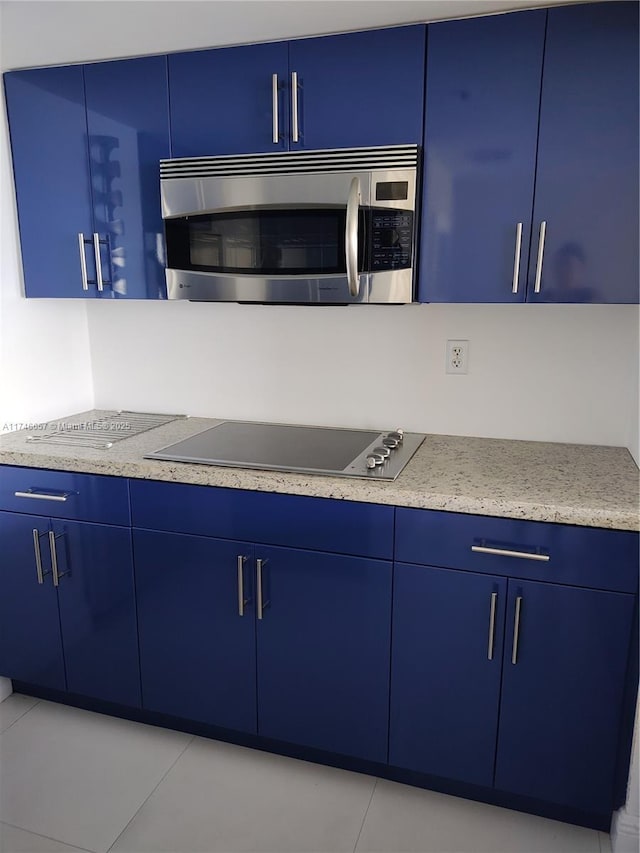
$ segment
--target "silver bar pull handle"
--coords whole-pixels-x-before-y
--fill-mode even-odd
[[[536,294],[540,293],[541,287],[541,281],[543,261],[546,232],[546,228],[547,224],[546,221],[541,221],[540,225],[539,238],[536,269],[534,285],[534,293]]]
[[[347,277],[350,295],[356,299],[359,294],[359,278],[357,266],[358,258],[358,216],[360,201],[360,183],[358,177],[354,177],[351,182],[347,204],[345,232],[345,252]]]
[[[496,610],[498,595],[497,591],[491,594],[489,627],[488,648],[488,660],[492,661],[494,656],[495,626]]]
[[[272,140],[273,144],[278,144],[279,140],[278,92],[278,76],[275,72],[272,76]]]
[[[238,615],[242,618],[244,615],[244,608],[248,601],[244,596],[244,564],[247,560],[247,556],[237,555],[237,574],[238,596]]]
[[[100,247],[100,239],[98,233],[93,233],[93,242],[96,266],[97,290],[101,292],[104,291],[103,282]]]
[[[515,254],[514,259],[514,264],[512,288],[512,294],[518,294],[521,253],[522,237],[523,223],[518,221],[516,228]]]
[[[292,125],[292,140],[295,144],[299,142],[299,127],[298,104],[298,76],[296,71],[291,71],[291,103]]]
[[[494,555],[520,558],[525,559],[548,562],[551,556],[542,554],[517,551],[506,549],[496,548],[485,546],[479,546],[473,545],[471,548],[472,552]]]
[[[14,492],[14,497],[43,500],[62,502],[65,502],[69,496],[69,493],[61,492],[63,493],[41,493],[29,490],[25,491],[18,491]]]
[[[65,534],[58,534],[57,536],[53,530],[49,530],[48,534],[51,556],[53,583],[54,587],[58,587],[60,578],[68,574],[68,572],[59,573],[58,562],[58,557],[57,553],[56,540],[62,537]]]
[[[258,558],[256,561],[256,590],[257,612],[257,619],[262,620],[264,611],[270,603],[270,601],[264,601],[263,596],[263,577],[262,572],[263,566],[269,561]]]
[[[82,289],[88,292],[89,288],[87,270],[85,248],[85,239],[83,233],[79,231],[78,236],[80,259],[81,276],[82,282]]]
[[[40,545],[40,538],[47,535],[47,533],[40,533],[36,527],[32,530],[37,576],[38,585],[44,584],[44,575],[50,572],[43,572]]]
[[[513,665],[517,665],[517,660],[519,637],[521,614],[521,610],[523,598],[522,596],[516,596],[515,610],[514,629],[513,638],[512,657],[511,661]]]

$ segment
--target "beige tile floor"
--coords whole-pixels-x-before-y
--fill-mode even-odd
[[[460,853],[611,853],[609,836],[599,832],[351,773],[105,716],[13,694],[0,704],[0,853],[226,853]]]

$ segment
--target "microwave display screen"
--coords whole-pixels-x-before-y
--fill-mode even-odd
[[[396,201],[407,200],[408,196],[408,181],[393,181],[391,182],[377,182],[375,197],[377,201]]]
[[[286,209],[264,209],[205,214],[166,220],[169,268],[232,274],[279,275],[307,275],[344,274],[346,270],[345,251],[345,239],[346,211],[342,208]]]

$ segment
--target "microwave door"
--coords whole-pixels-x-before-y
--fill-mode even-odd
[[[344,304],[368,301],[370,275],[363,272],[365,252],[365,207],[370,191],[370,174],[341,174],[328,175],[260,176],[252,192],[253,204],[230,204],[245,201],[251,179],[235,177],[231,183],[218,179],[207,204],[214,202],[225,206],[166,220],[169,268],[167,275],[169,298],[249,302]]]

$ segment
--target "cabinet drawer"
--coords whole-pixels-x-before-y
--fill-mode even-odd
[[[129,526],[130,522],[127,479],[68,472],[43,470],[35,468],[0,466],[0,509],[43,516],[107,523],[116,525]]]
[[[626,592],[636,592],[638,585],[638,534],[634,532],[607,530],[566,525],[402,508],[396,514],[395,560],[537,580]]]
[[[392,559],[394,507],[319,498],[160,482],[130,480],[133,527],[177,532],[347,554]]]

